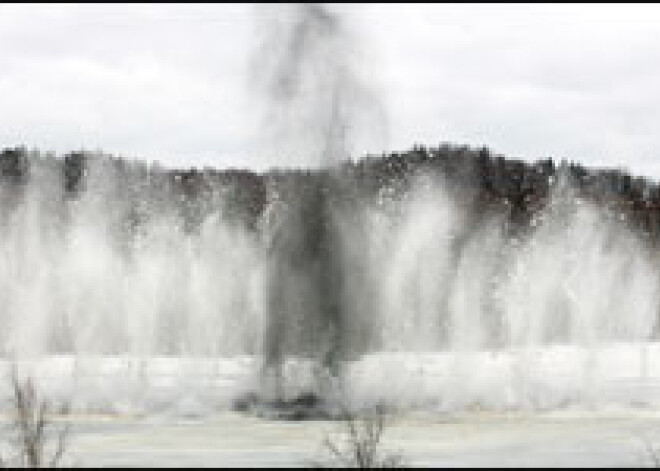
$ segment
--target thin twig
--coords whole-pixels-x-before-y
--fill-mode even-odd
[[[327,435],[324,439],[322,444],[325,451],[329,456],[327,465],[333,467],[344,467],[365,469],[370,468],[396,468],[403,467],[404,460],[399,454],[381,454],[382,437],[386,428],[385,409],[377,406],[373,412],[362,417],[358,417],[344,408],[342,414],[342,433],[337,441],[333,440]],[[313,463],[317,467],[324,467],[324,463]]]
[[[12,398],[11,403],[14,410],[14,417],[10,425],[12,435],[10,442],[12,455],[11,459],[0,456],[0,467],[10,466],[34,468],[59,466],[68,446],[68,440],[70,428],[68,423],[57,425],[50,418],[53,411],[52,403],[45,399],[40,399],[32,379],[20,380],[15,364],[11,369]],[[55,440],[53,453],[48,460],[46,451],[49,440],[54,435]],[[70,407],[66,404],[60,408],[60,414],[67,415]]]

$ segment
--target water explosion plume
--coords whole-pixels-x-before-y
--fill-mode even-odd
[[[307,166],[321,165],[328,174],[322,185],[335,187],[331,193],[341,193],[342,181],[335,177],[336,165],[348,158],[363,125],[374,128],[373,116],[382,116],[382,110],[371,87],[361,77],[354,57],[355,39],[340,16],[324,5],[315,3],[261,7],[258,18],[263,39],[254,59],[256,82],[266,104],[265,127],[274,131],[274,147],[281,155],[303,152]],[[272,232],[269,242],[271,252],[279,255],[270,258],[267,290],[268,306],[265,359],[267,381],[272,382],[270,395],[275,401],[282,397],[282,374],[280,370],[285,352],[283,331],[293,324],[285,319],[297,310],[290,306],[288,294],[300,289],[301,281],[297,266],[305,265],[302,277],[307,277],[305,293],[294,295],[297,300],[306,299],[312,303],[304,307],[306,322],[316,317],[316,327],[325,333],[312,356],[337,373],[338,362],[345,356],[344,338],[348,335],[343,297],[340,233],[337,221],[339,206],[329,195],[329,188],[318,190],[316,209],[321,216],[315,226],[305,225],[301,219],[299,203],[282,198],[283,191],[274,184],[269,187],[268,227]],[[310,246],[302,238],[316,238],[316,249],[301,256],[297,247]],[[313,329],[305,328],[307,336]]]
[[[342,16],[324,5],[268,5],[256,11],[262,41],[253,61],[254,85],[265,106],[264,132],[271,135],[273,149],[284,157],[303,156],[306,170],[274,170],[260,174],[244,171],[173,171],[89,153],[71,153],[62,160],[18,149],[4,151],[0,157],[0,346],[4,367],[12,359],[34,369],[36,379],[58,394],[73,395],[73,405],[82,411],[157,412],[172,410],[189,415],[232,406],[247,408],[279,403],[324,413],[336,405],[359,407],[385,402],[395,407],[424,407],[437,410],[494,409],[543,409],[570,405],[657,404],[653,380],[660,376],[657,336],[660,267],[652,234],[623,219],[635,211],[609,206],[608,201],[636,191],[633,180],[541,162],[530,165],[462,147],[416,148],[408,153],[350,161],[360,136],[384,119],[377,95],[356,64],[354,38]],[[644,214],[654,215],[650,197],[640,197]],[[648,218],[657,238],[660,218]],[[646,188],[660,201],[657,185]]]
[[[616,212],[583,195],[567,171],[560,168],[538,181],[548,183],[547,202],[523,217],[506,201],[489,205],[462,180],[436,167],[445,161],[436,156],[388,181],[375,178],[380,159],[339,167],[331,178],[327,170],[271,173],[169,172],[100,155],[75,154],[63,160],[15,151],[3,152],[0,191],[0,299],[2,303],[0,346],[4,356],[35,367],[37,377],[62,394],[74,394],[82,410],[119,411],[127,403],[133,408],[223,408],[250,389],[286,402],[309,392],[330,401],[326,388],[334,375],[338,376],[353,407],[385,401],[397,406],[415,405],[460,409],[476,403],[495,408],[555,407],[567,403],[629,403],[649,400],[647,382],[657,375],[658,264],[653,244]],[[464,174],[476,181],[479,171]]]

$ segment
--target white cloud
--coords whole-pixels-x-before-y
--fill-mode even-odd
[[[381,91],[391,121],[388,141],[364,143],[371,150],[408,148],[415,141],[432,145],[443,140],[487,145],[502,153],[531,158],[551,156],[613,166],[628,166],[635,172],[660,176],[660,136],[654,131],[660,119],[660,28],[660,8],[656,5],[365,5],[336,7],[359,34],[365,56],[364,67]],[[5,5],[0,5],[0,145],[24,144],[62,152],[84,146],[130,156],[161,160],[169,165],[266,166],[286,163],[259,154],[259,110],[247,84],[247,62],[254,40],[252,5]]]

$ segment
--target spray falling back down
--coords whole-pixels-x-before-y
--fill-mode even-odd
[[[87,374],[62,372],[60,379],[77,378],[77,387],[103,380],[103,386],[84,386],[90,408],[109,400],[128,400],[119,389],[132,375],[134,361],[145,365],[137,391],[155,393],[189,394],[232,396],[246,380],[263,373],[261,358],[274,363],[281,398],[324,386],[316,381],[319,365],[340,361],[349,395],[359,402],[387,399],[398,405],[413,403],[458,408],[477,402],[494,407],[553,406],[571,401],[637,401],[644,389],[624,382],[660,373],[653,352],[643,366],[639,355],[653,338],[658,316],[658,263],[649,247],[626,225],[605,210],[582,200],[560,179],[547,206],[536,214],[533,225],[513,231],[506,213],[484,216],[444,179],[424,175],[393,191],[385,185],[373,195],[356,185],[349,173],[342,173],[343,192],[328,196],[325,173],[271,176],[284,206],[265,205],[273,219],[261,214],[255,226],[230,210],[238,189],[204,176],[207,192],[190,201],[181,190],[187,186],[132,168],[121,169],[101,159],[89,159],[79,190],[67,192],[57,161],[35,160],[24,183],[1,182],[0,189],[0,310],[0,348],[6,357],[48,361],[58,354],[88,365]],[[322,211],[333,197],[331,238]],[[221,370],[206,370],[208,360],[223,361]],[[330,308],[340,315],[338,324],[326,315]],[[327,291],[329,273],[337,273],[332,289]],[[52,379],[56,368],[46,368],[43,373]],[[221,375],[232,370],[231,381]]]

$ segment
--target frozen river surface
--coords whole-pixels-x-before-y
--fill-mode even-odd
[[[472,414],[449,417],[432,417],[408,416],[399,418],[387,429],[384,442],[387,449],[401,452],[411,466],[490,466],[503,467],[520,466],[587,467],[648,466],[652,463],[643,443],[660,445],[660,415],[627,411],[614,411],[608,414],[565,413],[532,417],[517,415],[494,415]],[[72,453],[80,464],[90,466],[150,466],[169,467],[184,466],[255,467],[304,466],[322,457],[321,440],[329,432],[336,431],[339,424],[326,422],[273,422],[232,413],[223,413],[200,421],[187,421],[158,419],[140,420],[91,418],[77,422],[72,444]]]
[[[501,352],[460,352],[429,354],[376,354],[352,363],[345,373],[353,404],[386,403],[398,410],[385,434],[384,448],[400,452],[412,466],[589,466],[645,466],[653,464],[645,445],[660,447],[660,344],[634,345],[617,344],[591,349],[573,347],[531,348]],[[25,358],[17,363],[21,372],[33,376],[41,390],[51,398],[71,401],[74,418],[70,455],[79,464],[89,466],[242,466],[304,466],[323,458],[321,443],[326,434],[338,431],[339,423],[324,421],[275,421],[231,411],[232,399],[254,388],[258,363],[249,358],[224,359],[111,357],[66,357]],[[291,394],[308,389],[311,377],[303,361],[293,361],[284,368]],[[0,384],[2,412],[8,398],[7,382]],[[6,375],[9,363],[0,364]]]

